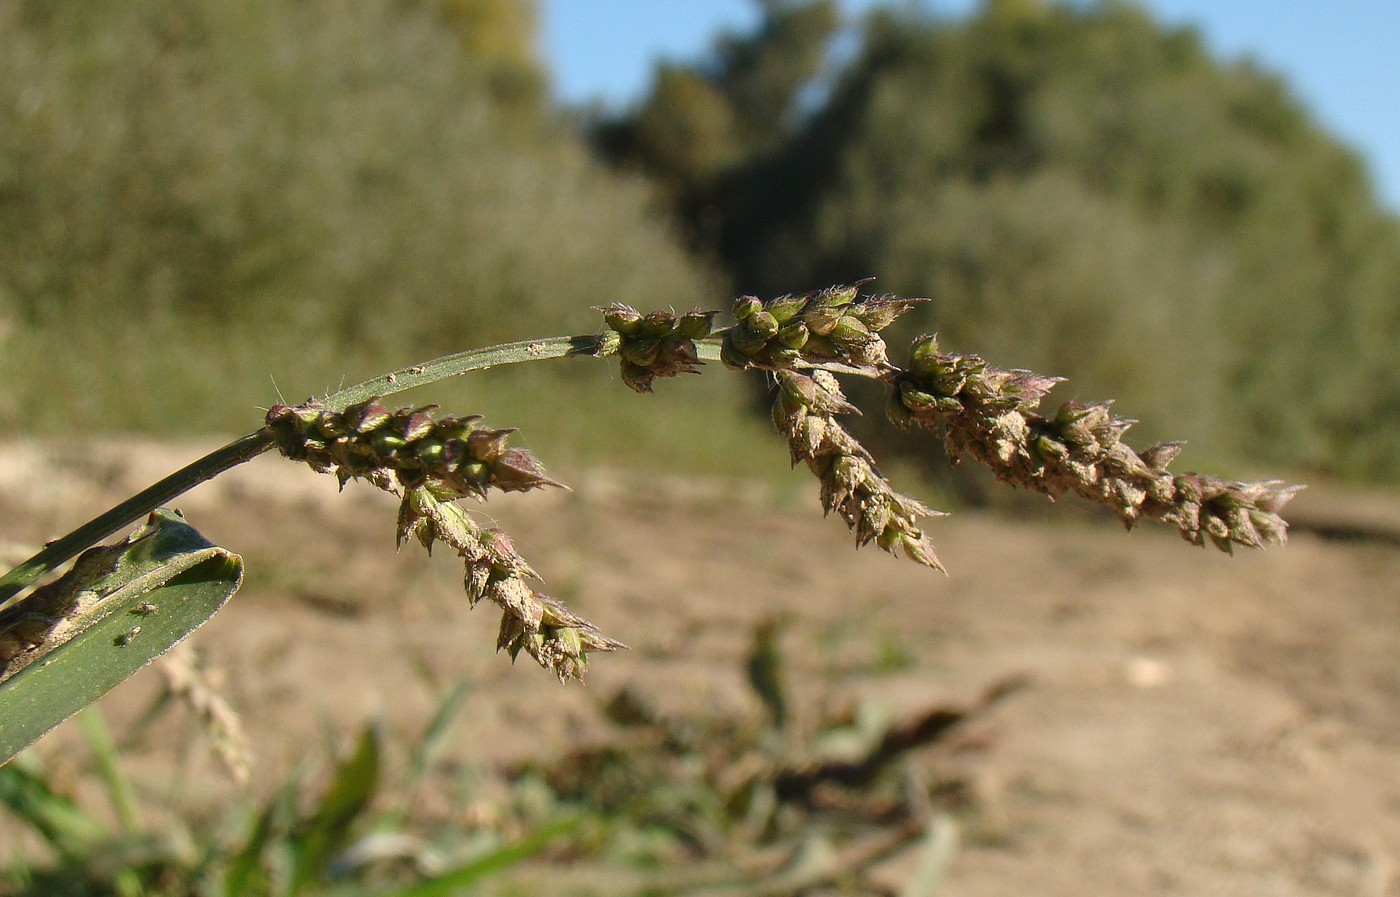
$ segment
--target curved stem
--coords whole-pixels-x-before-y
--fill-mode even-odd
[[[166,503],[197,485],[264,452],[273,445],[270,433],[265,428],[243,437],[208,454],[129,498],[62,537],[47,543],[43,549],[0,579],[0,603],[4,602],[41,577],[85,549],[97,543],[122,527]]]
[[[527,340],[456,353],[394,371],[337,391],[325,397],[323,404],[332,411],[343,411],[347,406],[373,398],[381,398],[462,374],[507,364],[574,356],[603,357],[616,350],[618,339],[615,333]]]
[[[194,487],[273,448],[271,434],[264,427],[206,455],[129,498],[66,535],[47,544],[42,550],[0,578],[0,607],[24,589],[87,548]],[[605,357],[616,353],[620,338],[614,332],[600,334],[527,340],[464,351],[393,371],[332,393],[323,399],[324,406],[334,411],[343,411],[347,406],[373,398],[382,398],[451,377],[502,365],[567,357]],[[721,361],[722,330],[695,344],[700,360]]]
[[[273,447],[272,435],[264,427],[210,453],[129,498],[66,535],[55,540],[0,579],[0,606],[18,593],[77,554],[203,482],[253,458]],[[383,397],[461,374],[506,364],[574,356],[602,357],[616,350],[617,342],[615,333],[521,341],[457,353],[401,369],[334,392],[324,399],[325,406],[339,412],[349,405],[375,397]],[[718,347],[712,353],[718,358]]]

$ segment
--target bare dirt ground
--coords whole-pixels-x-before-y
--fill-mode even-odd
[[[195,638],[244,714],[257,755],[253,789],[274,787],[297,761],[377,715],[395,732],[418,731],[444,688],[465,678],[477,683],[449,754],[464,766],[540,757],[608,732],[599,704],[628,684],[675,713],[760,713],[743,670],[754,624],[775,615],[788,621],[782,638],[799,719],[835,697],[875,698],[897,713],[970,700],[995,680],[1024,674],[1030,685],[965,725],[940,761],[964,767],[979,796],[979,814],[968,820],[943,893],[957,897],[1038,894],[1400,897],[1400,552],[1393,543],[1350,539],[1345,527],[1297,533],[1286,548],[1231,557],[1192,548],[1162,529],[1120,530],[1067,513],[1058,524],[964,514],[930,524],[948,579],[872,550],[856,552],[839,521],[821,519],[811,486],[796,503],[774,499],[766,489],[715,482],[645,484],[629,491],[620,473],[568,474],[574,493],[508,497],[485,506],[558,595],[632,650],[595,659],[587,685],[563,687],[523,658],[516,666],[493,654],[496,618],[487,607],[467,610],[452,559],[393,550],[393,502],[363,486],[337,496],[334,481],[268,458],[260,460],[179,502],[196,527],[249,561],[248,586]],[[198,447],[111,446],[78,450],[15,444],[0,449],[0,505],[6,542],[33,544],[64,531],[198,454]],[[199,738],[172,720],[133,749],[138,781],[157,800],[177,775],[189,806],[216,805],[232,787],[202,752],[182,749]],[[1343,496],[1317,489],[1297,500],[1299,517],[1384,531],[1400,518],[1394,498]],[[103,702],[118,732],[149,700],[157,679],[147,670]],[[446,786],[422,812],[450,819],[467,812]],[[73,733],[58,731],[39,747],[60,769]]]

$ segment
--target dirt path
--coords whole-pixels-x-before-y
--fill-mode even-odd
[[[598,702],[629,683],[674,712],[759,712],[742,672],[753,624],[780,615],[799,719],[833,695],[877,699],[896,712],[970,698],[993,680],[1024,673],[1031,685],[961,731],[939,762],[964,766],[978,796],[946,889],[950,895],[1269,895],[1400,896],[1400,549],[1299,534],[1286,549],[1231,558],[1190,548],[1166,532],[1070,522],[1059,525],[962,515],[932,525],[947,579],[870,550],[856,553],[838,521],[820,519],[809,493],[794,507],[721,484],[670,484],[649,495],[624,496],[616,476],[575,476],[575,493],[494,501],[488,508],[557,594],[633,650],[596,660],[586,687],[562,687],[523,660],[516,668],[492,653],[496,620],[487,608],[466,610],[452,560],[392,550],[393,507],[364,487],[337,498],[334,483],[270,461],[203,488],[180,504],[207,535],[249,559],[248,587],[196,638],[247,718],[258,756],[255,779],[269,787],[329,731],[344,734],[378,713],[398,732],[420,728],[442,689],[466,677],[478,684],[452,754],[464,765],[542,755],[607,731]],[[141,461],[119,446],[88,454],[12,445],[1,452],[0,501],[8,542],[42,540],[193,456],[195,449],[146,450]],[[162,744],[183,743],[189,733],[173,720],[144,740],[137,769],[148,790],[160,794],[175,758]],[[181,759],[185,800],[213,804],[227,789],[200,751]],[[155,684],[149,670],[107,700],[118,728],[147,701]],[[466,811],[445,788],[440,805],[423,809],[448,820]],[[42,748],[61,765],[62,731]]]

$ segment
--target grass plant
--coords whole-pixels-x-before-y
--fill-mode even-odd
[[[533,452],[509,445],[513,429],[487,426],[479,416],[434,416],[435,405],[390,410],[380,400],[409,389],[491,367],[562,358],[618,358],[623,382],[637,392],[652,392],[655,380],[698,373],[703,361],[721,360],[729,368],[765,370],[776,383],[773,423],[787,439],[793,463],[804,462],[819,481],[822,507],[844,520],[861,546],[868,544],[942,570],[921,521],[939,513],[894,490],[869,453],[837,420],[854,410],[841,393],[837,373],[870,379],[889,387],[889,416],[896,425],[939,431],[952,457],[981,461],[1005,482],[1051,496],[1072,493],[1110,507],[1128,527],[1147,517],[1174,525],[1188,542],[1230,550],[1284,542],[1288,526],[1278,513],[1299,488],[1276,481],[1245,483],[1168,470],[1180,444],[1165,443],[1134,451],[1121,438],[1132,422],[1113,416],[1108,404],[1065,403],[1047,417],[1036,410],[1059,378],[993,367],[975,355],[944,354],[932,335],[914,340],[907,369],[892,364],[880,331],[922,301],[861,294],[857,284],[767,300],[744,296],[734,304],[735,325],[716,330],[717,312],[639,312],[621,303],[600,308],[608,328],[597,334],[521,341],[454,354],[388,373],[295,406],[278,403],[267,412],[265,426],[180,470],[45,548],[0,579],[0,656],[9,668],[0,699],[23,680],[17,671],[111,616],[111,608],[169,586],[213,556],[194,530],[168,513],[116,546],[93,546],[132,520],[153,513],[189,488],[271,449],[346,482],[362,480],[399,497],[398,542],[414,538],[429,549],[441,541],[465,560],[464,584],[472,604],[487,598],[504,612],[497,647],[515,657],[523,650],[562,679],[582,678],[589,653],[623,647],[529,583],[538,577],[502,530],[480,527],[458,500],[563,485],[550,478]],[[241,561],[222,551],[219,574],[205,574],[230,596],[241,580]],[[74,570],[52,584],[20,593],[82,551]],[[187,633],[167,630],[152,659]],[[114,639],[109,648],[128,648],[135,637]]]
[[[897,491],[838,418],[856,412],[841,393],[840,376],[868,379],[888,389],[888,416],[896,426],[938,432],[951,457],[979,461],[1006,483],[1056,498],[1071,493],[1110,508],[1127,527],[1147,518],[1173,525],[1187,542],[1227,550],[1284,543],[1288,526],[1279,513],[1299,488],[1276,481],[1245,483],[1169,470],[1180,444],[1165,443],[1134,450],[1121,439],[1132,422],[1114,416],[1108,404],[1063,403],[1051,414],[1038,409],[1058,378],[992,366],[978,356],[946,353],[932,335],[914,340],[905,367],[893,363],[880,331],[923,300],[863,294],[860,284],[768,299],[742,297],[733,304],[734,324],[716,329],[717,312],[641,312],[620,303],[599,308],[607,327],[593,334],[521,341],[472,350],[406,367],[298,404],[274,404],[261,428],[201,458],[50,544],[0,579],[0,758],[5,760],[177,644],[227,602],[243,581],[241,558],[204,540],[182,516],[162,507],[194,486],[270,450],[347,483],[360,480],[398,497],[397,541],[444,546],[462,559],[468,602],[490,601],[502,613],[497,646],[513,659],[523,652],[562,680],[583,679],[591,655],[625,647],[536,586],[538,577],[505,532],[479,524],[460,501],[502,493],[561,487],[532,452],[511,444],[513,428],[488,425],[480,415],[441,415],[434,404],[391,409],[383,400],[406,390],[494,367],[569,358],[616,359],[623,383],[639,393],[652,393],[657,380],[698,373],[705,361],[764,372],[774,385],[773,424],[787,441],[793,465],[802,462],[818,480],[822,508],[845,522],[857,541],[942,571],[925,524],[940,513]],[[297,815],[294,789],[268,805],[224,875],[226,894],[295,894],[325,881],[330,864],[350,847],[352,829],[377,787],[380,735],[368,728],[310,816]],[[44,793],[42,778],[10,766],[5,799],[57,848],[69,849],[78,835],[40,820],[78,820],[83,833],[96,829],[78,810]],[[189,668],[176,663],[168,684],[206,723],[235,770],[240,734],[231,714]],[[127,835],[140,828],[135,806],[102,727],[88,716],[87,734]],[[506,859],[458,868],[449,878],[426,876],[401,894],[451,893]],[[931,828],[930,869],[939,866],[949,835]],[[144,515],[147,524],[111,546],[99,542]],[[771,785],[779,791],[817,773],[790,770]],[[283,838],[282,860],[267,866],[272,838]],[[759,692],[772,709],[782,697],[776,686]],[[890,731],[891,745],[918,739]],[[39,583],[76,557],[66,574]]]

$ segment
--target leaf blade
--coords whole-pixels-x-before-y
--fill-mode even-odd
[[[242,585],[243,565],[240,557],[207,542],[195,529],[171,512],[157,512],[149,525],[157,529],[153,540],[131,539],[133,562],[114,571],[103,583],[107,593],[92,612],[72,619],[73,635],[0,683],[0,764],[158,658],[208,620]]]

